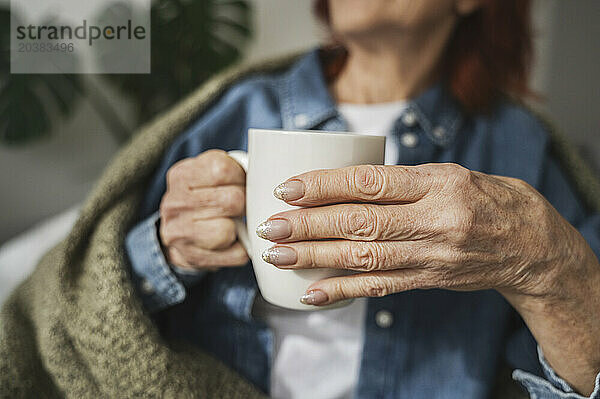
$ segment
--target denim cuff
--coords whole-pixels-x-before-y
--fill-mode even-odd
[[[544,357],[541,348],[537,347],[539,361],[546,379],[540,377],[522,370],[515,370],[512,375],[514,379],[522,384],[526,388],[529,393],[531,398],[536,399],[600,399],[600,373],[596,376],[594,389],[590,396],[586,397],[574,392],[573,388],[552,369]]]
[[[182,302],[185,298],[186,294],[184,285],[177,278],[164,257],[157,234],[156,224],[160,215],[156,212],[135,226],[126,236],[125,245],[132,268],[132,279],[145,307],[149,312],[153,313]]]

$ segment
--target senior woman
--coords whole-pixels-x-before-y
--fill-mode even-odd
[[[175,141],[149,187],[138,224],[129,232],[126,243],[134,278],[147,310],[154,314],[166,338],[182,338],[213,354],[271,396],[285,398],[478,398],[490,396],[501,363],[517,369],[513,374],[535,398],[599,397],[600,341],[600,219],[585,207],[550,150],[544,125],[512,99],[527,94],[526,81],[531,49],[528,0],[441,0],[397,1],[332,0],[316,2],[318,12],[328,25],[338,46],[311,51],[284,72],[254,76],[236,84]],[[316,282],[299,301],[315,305],[331,304],[346,298],[360,298],[344,308],[305,313],[276,308],[261,299],[244,249],[236,240],[233,218],[244,215],[244,171],[222,151],[244,147],[248,127],[356,131],[389,136],[385,166],[361,166],[332,170],[318,170],[291,177],[274,190],[275,197],[299,208],[271,216],[257,231],[274,245],[264,253],[265,260],[282,269],[323,267],[348,269],[359,273]]]

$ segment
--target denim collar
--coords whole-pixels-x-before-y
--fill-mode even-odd
[[[318,48],[303,56],[283,75],[279,87],[281,103],[282,129],[291,130],[297,129],[308,130],[314,129],[320,124],[329,119],[338,116],[335,102],[328,90],[319,59]]]
[[[329,92],[322,70],[318,49],[314,49],[302,57],[282,76],[278,87],[280,92],[282,125],[283,129],[290,130],[308,130],[315,129],[329,119],[339,117],[335,101]],[[413,111],[416,121],[424,131],[426,136],[435,144],[444,147],[454,142],[457,133],[464,119],[460,107],[440,82],[410,101],[405,113]]]

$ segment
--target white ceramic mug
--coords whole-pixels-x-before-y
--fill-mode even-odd
[[[302,304],[299,300],[312,283],[324,278],[348,274],[345,270],[331,269],[282,270],[264,261],[260,255],[274,243],[257,236],[255,232],[257,226],[276,213],[295,208],[276,198],[273,194],[274,188],[292,176],[316,169],[330,169],[363,164],[384,164],[385,137],[335,132],[311,131],[295,131],[248,129],[248,153],[241,151],[230,151],[229,155],[239,163],[246,171],[246,225],[241,219],[237,221],[238,226],[238,239],[246,249],[252,262],[259,289],[265,300],[272,304],[289,309],[304,310],[311,310],[328,308]],[[345,303],[329,306],[336,307]]]

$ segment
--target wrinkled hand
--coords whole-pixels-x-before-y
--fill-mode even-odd
[[[359,272],[347,276],[325,279],[313,284],[302,299],[305,303],[322,305],[353,297],[374,297],[414,289],[442,288],[456,290],[476,290],[494,288],[502,292],[541,296],[551,292],[552,278],[569,257],[570,237],[577,233],[537,191],[521,180],[471,171],[455,164],[428,164],[417,166],[361,166],[330,170],[318,170],[295,176],[276,188],[275,195],[289,204],[302,208],[275,214],[256,230],[260,236],[277,243],[263,254],[264,259],[280,268],[289,269],[316,268],[343,268]]]
[[[224,266],[238,266],[248,263],[248,257],[242,245],[236,241],[235,225],[232,218],[242,216],[245,211],[245,171],[222,150],[209,150],[193,158],[185,159],[173,165],[167,173],[167,188],[160,205],[160,237],[165,255],[170,264],[189,269],[212,269]]]

